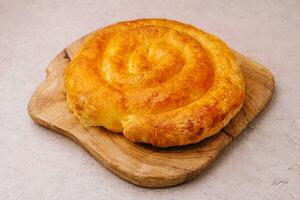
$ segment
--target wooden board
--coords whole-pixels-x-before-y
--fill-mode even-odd
[[[86,129],[81,126],[76,118],[72,115],[67,106],[63,84],[63,75],[64,69],[70,60],[79,49],[82,39],[79,39],[66,48],[55,57],[46,69],[46,79],[38,86],[31,99],[28,106],[28,111],[33,120],[37,123],[53,130],[71,139],[81,146],[103,165],[118,176],[132,183],[140,186],[156,188],[176,185],[190,180],[195,177],[215,159],[225,146],[229,145],[233,138],[240,134],[242,130],[265,106],[270,99],[274,89],[274,80],[272,75],[269,70],[262,66],[237,53],[236,54],[240,61],[246,84],[246,99],[243,107],[234,119],[218,134],[199,143],[182,147],[160,149],[149,145],[137,144],[131,142],[124,138],[122,134],[113,133],[101,128],[94,127]]]

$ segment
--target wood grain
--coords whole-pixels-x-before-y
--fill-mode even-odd
[[[244,105],[242,109],[222,132],[199,143],[182,147],[160,149],[149,145],[139,144],[135,144],[124,138],[122,134],[116,134],[102,128],[83,128],[67,107],[63,83],[63,75],[64,69],[68,63],[74,56],[78,50],[83,39],[81,38],[70,45],[56,56],[48,66],[46,70],[46,78],[38,87],[35,91],[28,105],[28,111],[33,120],[38,124],[53,130],[71,139],[81,146],[88,152],[98,161],[108,169],[120,177],[134,184],[145,187],[155,188],[173,186],[188,181],[200,174],[200,172],[212,162],[222,150],[226,146],[231,142],[233,138],[240,134],[242,130],[265,106],[270,99],[274,89],[274,80],[272,75],[269,70],[264,67],[237,53],[236,54],[240,61],[246,84],[246,97]]]

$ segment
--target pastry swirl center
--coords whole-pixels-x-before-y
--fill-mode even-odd
[[[100,70],[104,79],[112,86],[123,91],[140,88],[150,88],[158,86],[172,80],[177,75],[182,74],[186,74],[185,72],[199,71],[200,70],[203,76],[211,75],[211,66],[201,66],[201,59],[205,58],[207,60],[205,53],[200,43],[196,40],[188,35],[165,27],[153,26],[146,26],[127,30],[117,33],[107,42],[103,56],[102,63],[100,63]],[[209,83],[205,86],[209,87]]]

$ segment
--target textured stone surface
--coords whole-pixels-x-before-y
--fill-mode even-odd
[[[34,200],[45,199],[106,199],[268,199],[300,199],[300,120],[300,70],[299,66],[300,60],[300,1],[295,1],[201,1],[160,1],[156,0],[148,1],[74,1],[16,1],[0,0],[0,90],[2,94],[0,104],[0,189],[1,199],[30,199]],[[127,183],[109,172],[83,150],[68,139],[34,124],[27,114],[26,107],[33,90],[44,78],[44,69],[53,56],[68,44],[84,34],[99,27],[121,20],[143,17],[165,17],[185,21],[217,35],[224,40],[234,49],[263,64],[271,69],[276,79],[275,95],[267,108],[222,154],[200,177],[186,184],[166,189],[143,189]]]

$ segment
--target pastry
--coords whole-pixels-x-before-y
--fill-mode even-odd
[[[245,87],[242,73],[234,55],[224,42],[214,36],[187,24],[165,19],[141,19],[137,20],[117,23],[95,31],[85,38],[80,50],[67,66],[64,73],[64,84],[66,92],[68,106],[84,126],[101,126],[111,131],[123,133],[126,138],[134,142],[150,143],[155,146],[161,147],[178,146],[196,143],[219,132],[236,114],[242,106],[245,94]]]

